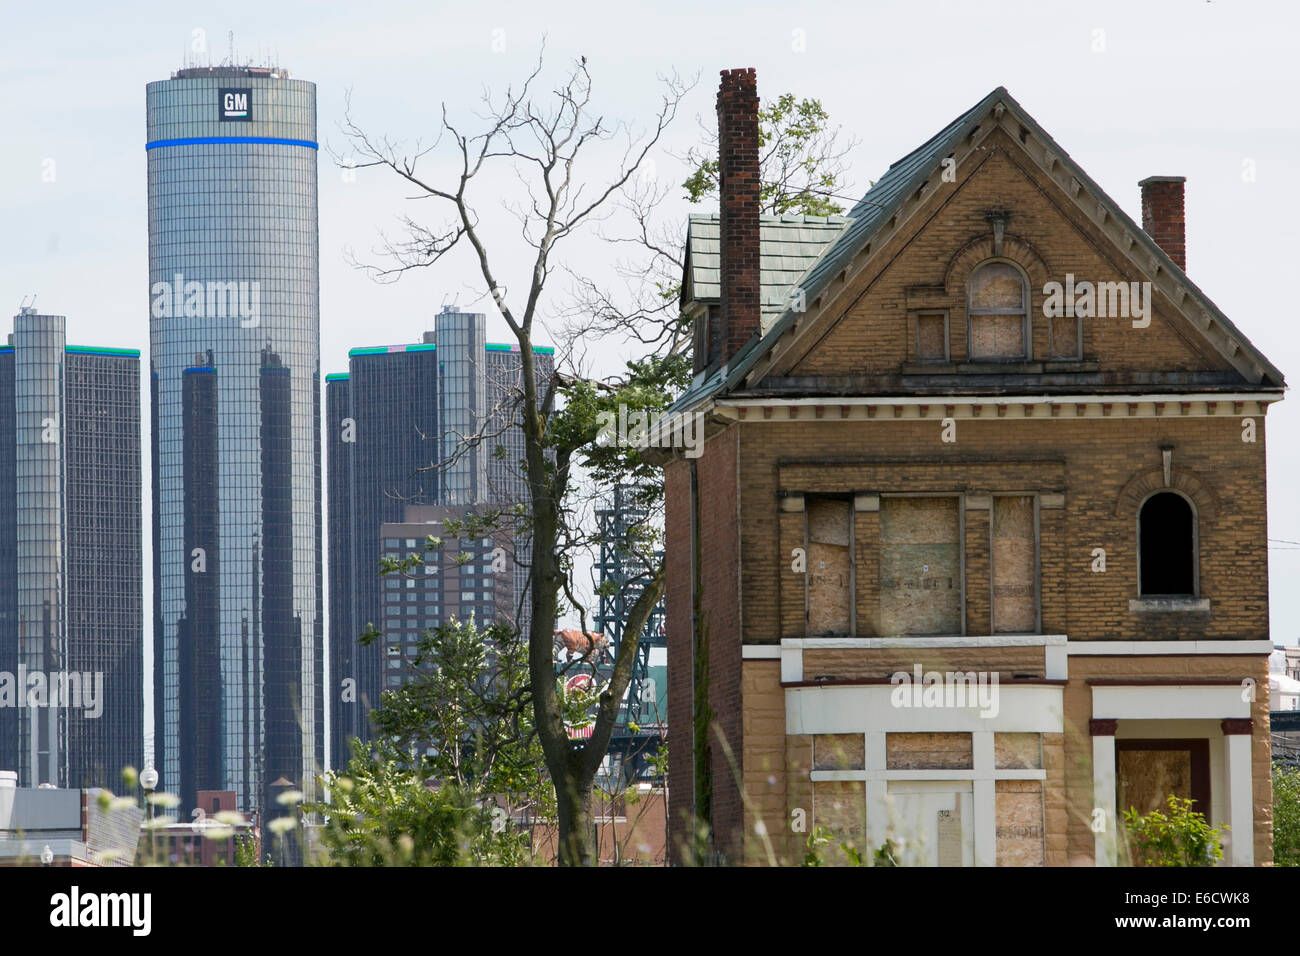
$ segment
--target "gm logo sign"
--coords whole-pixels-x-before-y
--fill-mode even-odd
[[[219,93],[219,121],[251,121],[251,88],[220,88]]]

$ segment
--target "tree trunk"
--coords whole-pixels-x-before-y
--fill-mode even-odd
[[[558,833],[557,838],[558,862],[559,866],[594,866],[598,864],[597,843],[593,810],[593,788],[589,780],[584,787],[577,772],[571,772],[565,782],[568,786],[557,786]]]

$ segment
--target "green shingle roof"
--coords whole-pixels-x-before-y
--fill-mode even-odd
[[[762,325],[764,332],[790,303],[790,290],[844,230],[849,220],[842,216],[815,216],[798,214],[760,216],[760,288]],[[718,213],[690,215],[688,224],[686,273],[683,284],[683,302],[715,303],[720,300],[720,221]]]

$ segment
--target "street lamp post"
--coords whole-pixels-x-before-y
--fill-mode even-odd
[[[145,793],[147,828],[149,834],[147,856],[152,863],[153,851],[153,829],[152,825],[153,813],[152,793],[158,784],[159,775],[155,768],[149,766],[140,775],[140,783]]]

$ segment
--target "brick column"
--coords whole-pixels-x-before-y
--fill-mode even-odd
[[[1185,177],[1175,176],[1152,176],[1140,182],[1142,205],[1143,229],[1170,258],[1182,269],[1186,270],[1185,241],[1185,215],[1184,192]]]
[[[804,496],[797,494],[782,497],[779,502],[779,549],[778,553],[780,590],[779,597],[779,638],[803,638],[806,634],[807,553],[805,503]],[[803,571],[795,570],[796,548],[803,551]]]
[[[856,637],[874,637],[880,635],[880,596],[879,575],[880,547],[879,494],[856,494],[854,501],[855,590]]]
[[[720,266],[720,284],[722,324],[720,359],[725,364],[761,327],[760,284],[760,180],[758,98],[754,68],[723,70],[717,100],[719,148]]]
[[[990,542],[991,495],[984,493],[966,494],[965,503],[965,567],[965,622],[967,635],[987,635],[992,633],[990,594],[991,581]]]

